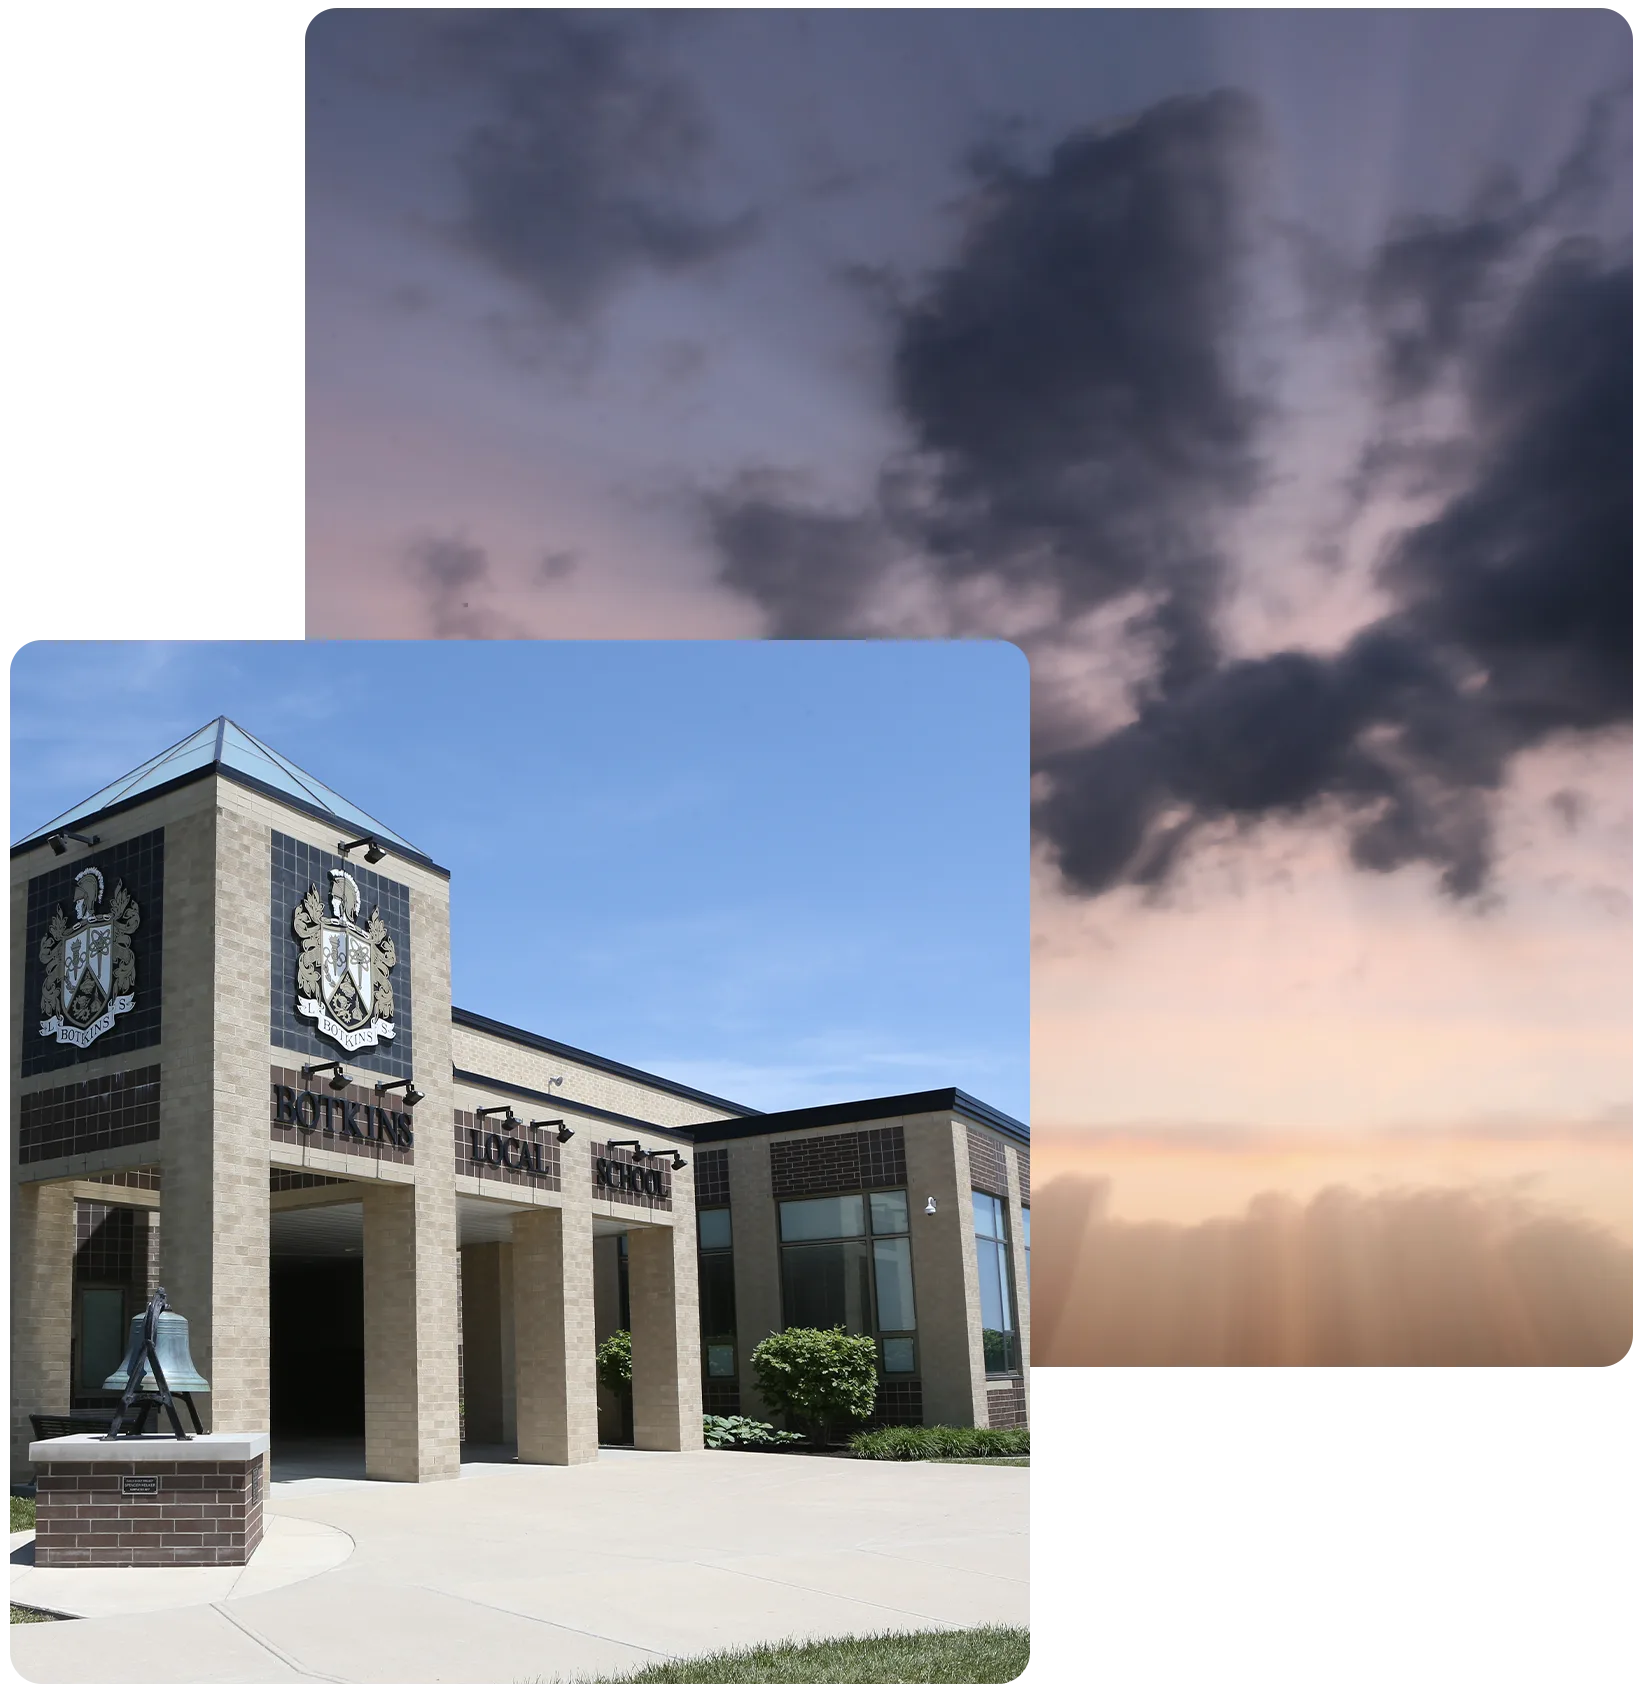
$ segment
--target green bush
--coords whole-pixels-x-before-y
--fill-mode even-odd
[[[739,1445],[758,1446],[781,1446],[804,1441],[801,1434],[780,1430],[769,1424],[740,1416],[706,1416],[703,1421],[704,1441],[706,1448],[721,1448]]]
[[[601,1384],[621,1396],[630,1388],[632,1377],[631,1333],[622,1329],[614,1333],[598,1346],[596,1353],[597,1376]]]
[[[827,1441],[834,1429],[866,1420],[874,1410],[877,1384],[877,1345],[874,1337],[850,1334],[839,1328],[829,1330],[795,1327],[771,1334],[758,1344],[751,1357],[759,1392],[770,1408],[784,1410],[789,1421],[800,1425],[817,1442]]]
[[[930,1427],[888,1427],[858,1434],[850,1440],[849,1448],[857,1457],[877,1460],[906,1461],[938,1459],[962,1459],[1030,1455],[1029,1429],[1024,1427],[1003,1429],[934,1426]]]

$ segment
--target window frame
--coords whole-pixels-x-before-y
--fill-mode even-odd
[[[990,1243],[995,1248],[1007,1324],[1000,1334],[1007,1340],[1007,1365],[994,1368],[986,1362],[984,1293],[981,1289],[980,1355],[985,1377],[989,1380],[1017,1379],[1023,1376],[1022,1350],[1018,1311],[1018,1292],[1013,1259],[1009,1197],[971,1187],[971,1204],[976,1269],[978,1273],[981,1243]],[[987,1236],[979,1230],[978,1199],[993,1203],[995,1235]]]
[[[805,1248],[840,1243],[859,1243],[864,1246],[866,1278],[874,1328],[858,1334],[873,1336],[877,1344],[878,1381],[898,1384],[920,1382],[922,1370],[921,1335],[914,1263],[910,1248],[912,1238],[910,1185],[906,1184],[774,1198],[774,1215],[778,1255],[782,1324],[789,1328],[792,1321],[786,1296],[785,1255],[787,1248]],[[785,1240],[784,1210],[787,1203],[836,1200],[852,1197],[860,1200],[861,1231],[857,1234]],[[906,1245],[906,1269],[909,1275],[912,1322],[910,1328],[883,1329],[881,1297],[877,1287],[875,1243],[905,1241]],[[876,1231],[871,1197],[897,1194],[905,1196],[905,1229],[901,1231]],[[887,1368],[885,1345],[888,1340],[910,1341],[913,1366],[908,1370],[893,1371]]]

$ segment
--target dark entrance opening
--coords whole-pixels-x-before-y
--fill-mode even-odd
[[[313,1259],[282,1256],[271,1260],[270,1339],[270,1413],[272,1438],[365,1438],[363,1268],[358,1258]]]

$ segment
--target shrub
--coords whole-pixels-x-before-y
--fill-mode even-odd
[[[928,1427],[888,1427],[858,1434],[850,1440],[849,1449],[860,1458],[897,1461],[976,1458],[1030,1455],[1029,1429],[1024,1427],[1003,1429],[932,1426]]]
[[[789,1420],[802,1426],[816,1442],[824,1442],[835,1427],[864,1421],[874,1410],[877,1384],[877,1345],[874,1337],[849,1334],[839,1327],[831,1330],[794,1327],[770,1335],[758,1344],[751,1357],[758,1389],[769,1407],[784,1410]]]
[[[614,1333],[598,1346],[596,1353],[597,1376],[601,1384],[621,1396],[630,1388],[632,1377],[631,1333],[621,1330]]]
[[[703,1422],[705,1447],[720,1448],[735,1446],[770,1447],[798,1443],[804,1440],[801,1434],[780,1430],[764,1422],[738,1416],[716,1416],[706,1415]]]

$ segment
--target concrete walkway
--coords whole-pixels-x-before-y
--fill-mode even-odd
[[[353,1482],[272,1486],[270,1512],[346,1534],[354,1548],[338,1566],[272,1589],[126,1617],[85,1618],[12,1628],[12,1661],[23,1677],[39,1682],[506,1682],[622,1673],[654,1660],[754,1643],[763,1639],[1028,1621],[1028,1469],[863,1462],[831,1458],[706,1452],[678,1455],[607,1449],[595,1465],[567,1469],[469,1463],[457,1481],[419,1486]]]

